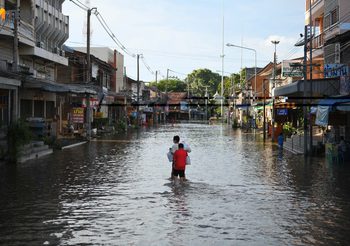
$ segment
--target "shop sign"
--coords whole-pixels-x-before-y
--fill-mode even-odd
[[[80,107],[82,108],[73,108],[72,111],[72,122],[75,123],[84,123],[84,108]]]
[[[145,107],[143,110],[143,112],[153,113],[153,108],[151,107]]]
[[[286,78],[287,77],[303,77],[303,73],[302,66],[291,66],[291,64],[295,64],[296,63],[295,60],[285,60],[283,61],[282,62],[282,77]]]
[[[324,77],[327,78],[332,78],[342,76],[348,76],[349,74],[349,68],[347,65],[343,64],[326,64],[324,67]]]
[[[90,98],[90,107],[93,108],[97,108],[99,105],[99,103],[98,99],[94,98]],[[83,98],[82,101],[82,107],[86,108],[87,104],[86,98]]]
[[[94,118],[99,119],[105,118],[104,117],[104,113],[102,112],[95,112],[94,117]]]
[[[188,103],[183,101],[181,101],[180,104],[180,110],[183,111],[188,111],[189,109],[188,107]]]
[[[288,109],[277,109],[277,115],[281,116],[285,116],[288,115]]]

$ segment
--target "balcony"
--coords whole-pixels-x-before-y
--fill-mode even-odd
[[[47,60],[51,62],[57,63],[66,66],[68,66],[68,59],[52,52],[50,52],[42,48],[34,46],[35,47],[30,47],[21,49],[20,51],[20,55],[26,55],[39,57]]]
[[[315,49],[322,48],[324,45],[324,33],[323,33],[319,34],[320,35],[314,37],[312,41],[312,47]]]
[[[324,0],[312,0],[311,5],[312,3],[312,16],[313,20],[320,18],[324,13]],[[310,14],[310,8],[308,0],[307,2],[305,16],[305,22],[307,26],[309,24]]]

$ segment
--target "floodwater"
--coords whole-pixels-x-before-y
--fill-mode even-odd
[[[345,165],[328,165],[321,159],[305,161],[303,157],[281,152],[269,142],[265,144],[254,134],[248,134],[218,126],[184,124],[151,129],[121,137],[95,141],[72,149],[57,152],[45,158],[19,165],[0,167],[0,245],[226,245],[347,245],[350,240],[350,168]],[[190,145],[192,163],[186,170],[188,181],[184,183],[169,181],[171,166],[165,155],[172,142],[172,137],[178,134]]]

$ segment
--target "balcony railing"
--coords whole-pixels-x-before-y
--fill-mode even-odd
[[[312,43],[314,49],[315,49],[323,47],[324,43],[324,33],[323,33],[319,34],[320,35],[314,37]]]

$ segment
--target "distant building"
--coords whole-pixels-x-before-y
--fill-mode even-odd
[[[107,47],[91,47],[90,49],[90,53],[101,60],[111,65],[115,70],[114,74],[111,81],[111,89],[112,91],[117,93],[122,91],[122,90],[126,88],[126,86],[124,82],[124,58],[123,54],[122,54],[116,50],[113,50]],[[86,53],[86,47],[74,47],[75,50]]]

